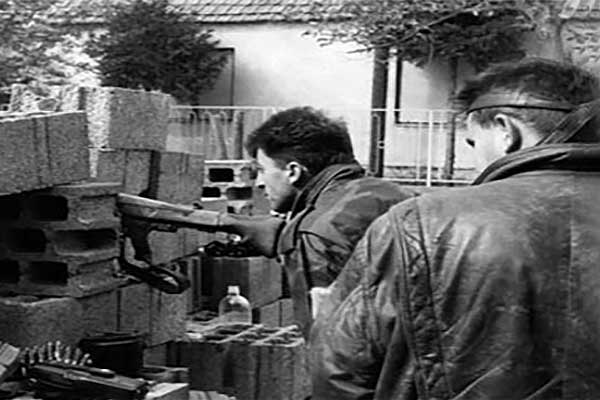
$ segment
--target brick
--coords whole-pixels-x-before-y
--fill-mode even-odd
[[[256,324],[261,324],[267,326],[280,326],[280,304],[278,300],[274,302],[260,307],[253,308],[252,313],[252,322]]]
[[[106,332],[117,332],[118,310],[118,297],[116,289],[106,292],[97,294],[79,299],[78,300],[81,305],[83,314],[82,321],[85,335],[94,335]]]
[[[226,295],[228,285],[236,285],[240,286],[240,293],[249,300],[253,307],[260,307],[276,300],[281,296],[281,267],[273,261],[264,257],[242,257],[238,258],[228,257],[207,257],[202,261],[206,261],[206,268],[203,267],[203,275],[212,287],[211,300],[212,305],[216,306],[221,298]]]
[[[148,345],[153,346],[172,341],[184,335],[185,329],[187,295],[185,292],[180,294],[169,294],[161,292],[155,289],[151,289],[150,298],[150,334],[148,340]]]
[[[151,302],[150,295],[151,289],[146,283],[132,283],[118,289],[118,309],[117,330],[125,332],[136,332],[146,335],[150,335],[150,306]]]
[[[159,383],[152,386],[150,390],[143,399],[147,400],[189,400],[189,385],[186,383]]]
[[[116,259],[106,260],[82,264],[78,263],[46,260],[30,261],[19,261],[4,258],[0,262],[0,268],[4,271],[0,275],[0,289],[20,294],[75,297],[80,298],[114,289],[123,283],[123,279],[115,275],[119,267]]]
[[[85,111],[89,124],[89,137],[92,147],[99,148],[126,149],[142,149],[163,150],[166,144],[169,110],[172,100],[171,96],[162,93],[111,87],[81,87],[67,86],[62,89],[60,109],[65,111],[78,110]]]
[[[17,197],[19,205],[19,218],[10,224],[16,227],[33,228],[48,228],[54,230],[84,230],[108,228],[115,228],[120,226],[120,219],[117,215],[116,196],[122,186],[114,183],[83,183],[81,184],[61,185],[48,189],[30,192]]]
[[[19,118],[9,118],[0,120],[0,148],[3,156],[0,162],[0,193],[15,193],[83,180],[89,178],[88,143],[86,129],[85,116],[81,113],[57,113],[33,117]]]
[[[77,301],[71,298],[39,298],[32,296],[13,296],[0,298],[0,340],[5,341],[13,345],[22,347],[38,345],[46,342],[59,340],[65,344],[74,345],[83,337],[82,310]]]
[[[233,183],[248,186],[253,184],[256,178],[256,170],[253,166],[252,161],[248,160],[205,160],[205,170],[206,182],[210,184],[214,184]]]
[[[90,149],[90,174],[92,179],[99,182],[118,182],[122,184],[121,192],[136,195],[140,195],[149,189],[150,181],[151,151],[147,150],[107,149]]]
[[[204,158],[199,155],[173,152],[153,152],[151,171],[151,183],[148,197],[172,203],[187,204],[192,204],[201,200],[203,187],[204,173]]]

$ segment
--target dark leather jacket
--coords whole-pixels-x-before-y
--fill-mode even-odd
[[[374,219],[385,212],[393,205],[414,195],[412,191],[401,187],[400,185],[375,178],[364,176],[364,171],[358,163],[331,165],[310,180],[296,198],[288,222],[281,233],[278,245],[278,253],[282,259],[294,308],[294,322],[298,324],[307,337],[312,321],[309,293],[310,288],[328,286],[337,276],[350,256],[356,244]]]
[[[345,268],[356,264],[364,273],[359,285],[346,296],[342,296],[326,327],[315,333],[312,349],[315,399],[599,399],[600,392],[600,144],[556,144],[530,148],[505,157],[488,168],[477,181],[477,186],[430,193],[397,205],[374,222],[358,245]]]

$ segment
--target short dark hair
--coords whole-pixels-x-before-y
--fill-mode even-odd
[[[534,58],[528,58],[515,63],[502,63],[491,67],[471,80],[467,81],[455,99],[460,111],[465,111],[481,96],[492,92],[499,91],[518,93],[541,100],[577,105],[597,99],[600,95],[600,85],[598,80],[593,74],[573,65],[550,60]],[[513,116],[530,125],[543,137],[551,133],[556,126],[568,111],[527,108],[501,107],[495,107],[472,111],[474,121],[484,126],[488,126],[493,123],[497,114],[502,113]],[[596,142],[596,123],[586,125],[587,132],[582,132],[578,136],[580,141],[586,141],[592,136]]]
[[[315,175],[328,166],[339,163],[347,163],[355,161],[350,137],[346,125],[343,121],[329,118],[322,112],[309,107],[295,107],[280,112],[272,116],[248,136],[245,143],[246,149],[251,156],[255,157],[259,148],[267,155],[282,164],[286,164],[291,161],[295,161],[306,167],[311,175]]]

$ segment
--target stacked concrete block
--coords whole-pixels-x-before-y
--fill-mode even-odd
[[[252,313],[253,319],[253,323],[261,324],[267,326],[282,327],[294,324],[293,317],[292,299],[288,298],[283,298],[263,306],[253,308]]]
[[[133,283],[120,288],[117,295],[117,327],[119,331],[135,332],[144,334],[146,343],[150,348],[176,340],[184,335],[187,304],[187,293],[177,294],[167,294],[154,289],[143,283]]]
[[[7,194],[20,192],[74,182],[87,179],[89,175],[88,142],[85,114],[79,112],[46,114],[32,117],[13,117],[0,120],[0,152],[3,156],[0,160],[0,193]]]
[[[64,343],[74,346],[83,335],[84,331],[82,309],[77,300],[72,298],[42,298],[33,296],[13,295],[0,297],[0,341],[4,341],[16,346],[23,347],[38,345],[46,342],[59,340]]]
[[[281,268],[275,261],[264,257],[204,257],[202,261],[203,286],[203,290],[210,299],[210,304],[214,309],[222,297],[226,295],[228,286],[235,285],[240,286],[240,293],[249,300],[253,307],[260,307],[270,303],[280,298],[282,293]]]
[[[261,325],[222,325],[200,335],[189,335],[182,349],[185,353],[190,370],[190,384],[193,389],[204,390],[212,390],[235,395],[238,400],[286,399],[302,400],[310,394],[310,388],[307,370],[307,350],[304,340],[296,327],[278,328],[268,328]]]
[[[0,288],[23,294],[59,296],[84,297],[116,288],[122,281],[114,275],[118,270],[118,265],[120,220],[116,216],[116,195],[120,185],[93,183],[57,186],[50,189],[29,192],[2,198],[0,203],[6,207],[5,223],[2,230],[2,263],[4,272],[0,272]]]
[[[120,149],[102,149],[92,148],[90,151],[90,171],[91,179],[100,182],[121,182],[122,186],[121,192],[129,194],[138,195],[144,194],[149,190],[150,182],[150,171],[152,151],[146,150]]]
[[[193,204],[201,201],[202,195],[204,176],[204,157],[200,155],[171,152],[153,152],[151,171],[151,184],[148,197],[167,202],[183,204]]]
[[[162,93],[111,87],[92,87],[62,86],[58,95],[58,108],[62,111],[82,110],[86,113],[89,123],[89,137],[93,148],[164,150],[168,123],[169,109],[172,100],[170,96]]]
[[[250,160],[207,160],[205,163],[205,184],[203,192],[203,196],[209,198],[223,198],[227,199],[229,212],[246,215],[267,214],[269,208],[268,203],[265,198],[263,189],[255,188],[256,171]]]

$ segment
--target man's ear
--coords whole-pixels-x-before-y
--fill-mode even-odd
[[[288,176],[289,182],[293,185],[300,183],[303,179],[307,171],[305,167],[301,164],[295,161],[290,161],[287,165]]]
[[[502,137],[502,143],[503,151],[508,154],[521,149],[522,145],[522,129],[511,116],[499,112],[494,118],[494,121],[500,129]]]

